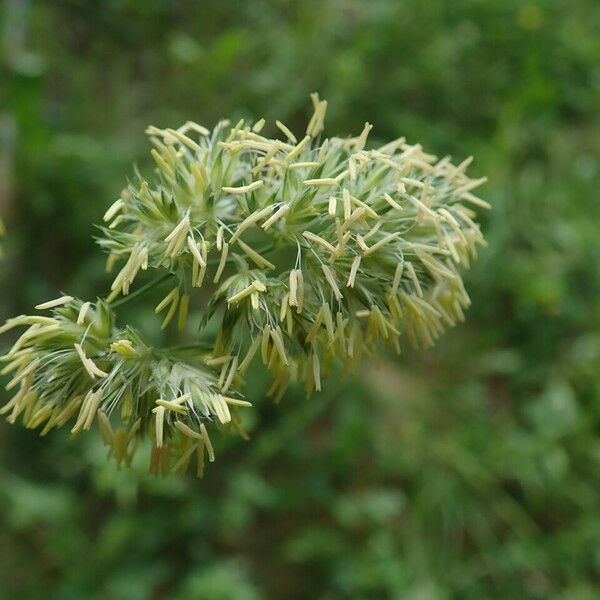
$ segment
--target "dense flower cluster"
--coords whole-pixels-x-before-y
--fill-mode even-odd
[[[66,296],[37,307],[41,309],[52,308],[52,316],[21,316],[11,319],[1,328],[0,332],[19,326],[28,326],[12,348],[2,359],[9,363],[2,369],[1,374],[15,373],[5,389],[19,388],[16,394],[0,411],[13,424],[20,417],[27,428],[41,428],[41,435],[74,420],[70,433],[76,434],[89,429],[96,418],[104,441],[119,464],[130,464],[140,434],[149,433],[154,441],[151,470],[165,472],[186,469],[193,454],[197,453],[198,469],[202,473],[205,450],[210,460],[215,459],[204,420],[214,420],[225,426],[233,425],[243,435],[234,410],[251,405],[234,394],[226,397],[224,386],[202,359],[202,355],[192,349],[161,351],[147,346],[132,329],[115,329],[113,312],[106,302],[100,301],[95,305]],[[111,419],[121,424],[114,431]]]
[[[471,179],[465,174],[470,158],[455,166],[447,156],[441,160],[402,139],[368,150],[369,123],[356,138],[321,138],[327,103],[314,94],[314,113],[301,140],[277,120],[283,139],[263,137],[264,119],[252,124],[221,122],[211,131],[190,121],[178,129],[148,128],[157,169],[152,181],[139,176],[107,211],[100,245],[109,252],[108,270],[118,266],[107,301],[91,305],[67,297],[58,300],[52,317],[17,317],[4,326],[30,325],[5,359],[10,361],[4,371],[17,371],[9,386],[22,388],[3,410],[13,422],[21,413],[27,427],[44,426],[43,432],[75,418],[74,433],[90,427],[96,415],[104,438],[121,461],[127,461],[138,433],[148,432],[154,441],[154,458],[165,469],[180,469],[196,451],[201,466],[204,449],[212,452],[205,424],[210,419],[240,427],[229,408],[248,405],[233,391],[241,387],[243,373],[257,356],[274,377],[270,394],[279,401],[293,377],[304,384],[307,394],[321,390],[322,382],[340,363],[344,371],[354,370],[363,354],[374,354],[383,343],[400,351],[402,339],[429,347],[444,329],[460,321],[469,302],[458,267],[468,267],[483,239],[473,208],[489,206],[472,192],[485,179]],[[171,349],[163,352],[148,347],[132,329],[115,330],[110,305],[120,295],[127,296],[142,269],[169,276],[174,283],[155,311],[165,313],[162,328],[175,319],[180,330],[185,326],[190,297],[201,287],[209,288],[210,300],[204,310],[205,320],[220,319],[220,330],[209,353],[191,355]],[[118,412],[125,425],[113,432],[110,417]],[[177,449],[175,466],[170,463]]]

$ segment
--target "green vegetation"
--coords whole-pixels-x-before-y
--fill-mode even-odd
[[[0,267],[0,318],[22,313],[61,290],[89,299],[104,293],[111,279],[91,238],[106,209],[119,195],[132,162],[150,172],[143,132],[148,123],[174,128],[189,119],[213,126],[221,116],[280,118],[295,132],[304,131],[307,93],[317,90],[329,101],[327,128],[332,133],[355,132],[357,123],[372,122],[374,144],[402,136],[441,156],[450,153],[457,162],[473,153],[472,176],[490,178],[480,194],[494,206],[481,227],[489,243],[464,279],[473,302],[466,319],[431,350],[390,355],[362,367],[359,378],[330,385],[306,402],[302,388],[292,386],[278,407],[264,396],[271,383],[258,369],[248,371],[246,395],[254,404],[245,424],[253,440],[212,436],[218,458],[200,482],[190,475],[161,479],[146,475],[148,448],[130,470],[117,471],[98,435],[70,439],[60,430],[40,439],[36,433],[0,423],[0,596],[27,598],[454,598],[594,598],[600,578],[600,404],[600,249],[599,222],[600,86],[600,11],[592,0],[566,2],[430,1],[181,2],[151,1],[26,3],[13,0],[0,8],[3,62],[0,92],[0,214],[7,230]],[[136,306],[123,307],[123,320],[153,331],[156,317]]]

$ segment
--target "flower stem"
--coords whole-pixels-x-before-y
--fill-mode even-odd
[[[160,277],[146,284],[132,293],[128,295],[123,297],[116,301],[111,303],[111,308],[116,308],[144,294],[148,291],[154,288],[174,275],[171,273],[166,273]]]

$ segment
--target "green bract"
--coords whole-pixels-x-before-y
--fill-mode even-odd
[[[462,318],[469,301],[458,267],[468,267],[483,239],[473,207],[489,207],[471,191],[485,180],[466,177],[469,158],[455,167],[447,157],[440,160],[402,138],[375,149],[366,149],[369,123],[358,137],[321,139],[326,103],[313,94],[314,114],[301,140],[277,121],[285,141],[261,136],[264,119],[254,124],[220,122],[212,132],[190,121],[178,129],[148,128],[157,169],[153,179],[138,178],[107,211],[100,245],[109,252],[108,269],[120,265],[107,300],[94,306],[64,296],[39,308],[54,308],[53,317],[17,317],[4,326],[30,325],[5,358],[9,363],[4,372],[16,371],[9,386],[21,389],[3,410],[13,422],[21,414],[27,427],[44,426],[43,432],[74,419],[73,434],[90,427],[96,416],[104,439],[119,461],[130,461],[137,436],[148,432],[154,443],[153,470],[184,469],[195,451],[201,473],[205,448],[213,456],[205,422],[240,425],[229,408],[250,405],[239,398],[245,371],[256,357],[274,375],[270,394],[279,400],[293,377],[304,384],[308,394],[321,389],[322,381],[341,364],[344,373],[355,369],[364,353],[376,353],[382,343],[400,351],[403,339],[426,346]],[[164,313],[163,329],[175,318],[181,331],[185,326],[190,297],[203,287],[209,291],[202,322],[220,319],[220,330],[209,351],[149,348],[132,329],[116,330],[110,304],[120,295],[128,295],[140,270],[150,270],[172,279],[171,289],[155,310]]]

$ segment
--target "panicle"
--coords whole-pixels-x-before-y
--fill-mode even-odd
[[[106,210],[100,245],[108,253],[107,272],[118,264],[107,301],[127,294],[153,273],[164,285],[147,284],[157,295],[163,330],[172,322],[188,336],[187,319],[198,306],[204,328],[211,319],[218,320],[218,335],[209,351],[193,345],[162,350],[149,347],[132,328],[117,329],[108,301],[81,302],[68,295],[35,306],[40,310],[52,310],[51,316],[17,316],[0,327],[0,334],[21,326],[26,328],[5,356],[2,372],[13,377],[6,387],[15,394],[1,411],[13,423],[20,417],[27,427],[43,426],[42,433],[71,421],[73,434],[89,429],[97,422],[104,441],[119,464],[130,464],[140,437],[152,439],[151,470],[156,473],[182,472],[195,460],[197,474],[203,474],[205,456],[215,459],[208,431],[211,425],[243,431],[236,411],[247,406],[239,391],[248,368],[261,362],[274,380],[268,395],[279,403],[293,378],[304,384],[307,394],[321,390],[338,366],[344,374],[357,369],[363,356],[374,356],[385,345],[399,351],[404,338],[416,346],[430,346],[447,329],[462,321],[470,302],[460,273],[476,260],[478,247],[486,244],[475,212],[490,206],[474,192],[486,179],[467,176],[471,157],[455,165],[447,156],[441,160],[401,137],[378,147],[373,144],[372,125],[367,122],[356,136],[322,139],[328,102],[311,93],[312,112],[303,137],[297,136],[281,121],[275,121],[278,138],[267,136],[264,118],[252,123],[221,121],[211,130],[190,121],[178,128],[148,127],[156,169],[151,177],[138,176]]]

